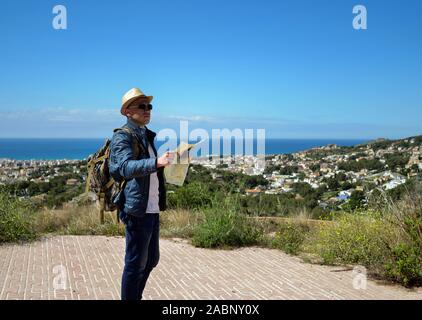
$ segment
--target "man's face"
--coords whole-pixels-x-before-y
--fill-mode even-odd
[[[141,126],[143,126],[149,123],[151,119],[151,112],[152,111],[147,108],[143,109],[142,108],[138,108],[139,105],[147,105],[149,104],[148,100],[144,99],[146,100],[141,99],[143,100],[138,100],[134,102],[130,105],[128,107],[126,110],[126,116],[130,119],[136,123]]]

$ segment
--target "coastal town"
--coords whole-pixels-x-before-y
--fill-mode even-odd
[[[84,171],[85,167],[84,163],[79,160],[16,160],[4,158],[0,160],[0,185],[4,185],[21,181],[28,181],[38,183],[47,182],[56,177],[62,176],[70,172],[76,174],[80,174]],[[76,184],[75,179],[70,179],[66,182],[69,184]]]
[[[225,171],[253,176],[262,176],[266,183],[258,185],[251,189],[243,190],[246,195],[270,194],[274,195],[294,192],[294,186],[299,183],[307,184],[313,189],[325,187],[325,195],[319,202],[321,207],[329,203],[340,204],[348,201],[354,191],[359,191],[366,195],[376,190],[392,190],[412,179],[420,179],[422,174],[422,136],[399,140],[377,140],[373,142],[352,147],[340,147],[336,145],[326,145],[299,152],[288,154],[267,155],[263,157],[251,156],[232,156],[195,158],[190,161],[194,165],[199,165],[211,170],[213,179],[218,179],[221,172]],[[68,177],[63,181],[68,186],[81,186],[86,178],[86,160],[22,160],[0,159],[0,185],[7,185],[25,181],[35,184],[46,183],[58,177]]]
[[[314,190],[328,185],[327,201],[334,203],[341,203],[347,201],[354,191],[369,193],[376,189],[381,190],[392,190],[413,178],[420,179],[422,175],[422,140],[420,136],[412,138],[394,141],[390,141],[382,139],[366,144],[349,148],[332,145],[317,147],[305,151],[289,154],[267,155],[263,171],[261,158],[252,156],[231,156],[220,159],[216,158],[211,160],[207,158],[195,159],[191,162],[213,169],[219,169],[251,175],[261,175],[268,181],[268,185],[260,185],[252,189],[244,190],[247,195],[268,194],[280,194],[292,192],[294,183],[308,183]],[[324,202],[320,200],[320,205],[324,206]],[[341,188],[342,184],[346,188]]]

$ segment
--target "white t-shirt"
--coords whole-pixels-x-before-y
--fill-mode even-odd
[[[155,172],[151,174],[150,175],[150,180],[149,195],[147,207],[146,212],[149,213],[159,213],[159,184],[158,177],[156,172]],[[153,150],[150,144],[148,144],[148,148],[150,156],[150,158],[156,158]]]

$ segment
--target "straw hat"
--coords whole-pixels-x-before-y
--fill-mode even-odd
[[[132,88],[123,95],[122,99],[121,114],[125,116],[124,110],[134,102],[137,100],[141,100],[144,99],[148,100],[148,103],[152,102],[153,96],[147,96],[138,88]]]

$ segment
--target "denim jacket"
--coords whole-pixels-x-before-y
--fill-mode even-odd
[[[139,141],[142,145],[138,159],[133,159],[132,140],[132,135],[122,130],[116,131],[112,138],[110,146],[110,160],[109,167],[111,176],[118,181],[125,179],[126,183],[122,191],[120,203],[123,208],[124,213],[140,217],[145,214],[148,202],[150,181],[150,174],[156,171],[159,182],[159,210],[163,212],[166,208],[166,192],[164,174],[164,167],[157,168],[157,152],[154,143],[154,139],[157,134],[146,127],[142,128],[128,119],[126,126],[134,131]],[[153,150],[156,158],[150,158],[145,139],[147,139]]]

